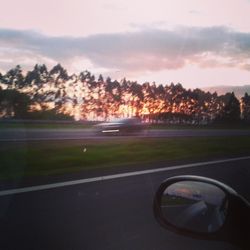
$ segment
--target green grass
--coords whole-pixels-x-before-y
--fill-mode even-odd
[[[178,129],[176,130],[181,129],[223,129],[221,130],[228,129],[244,129],[249,130],[250,128],[250,124],[242,123],[221,123],[219,124],[198,125],[194,125],[170,124],[156,124],[148,125],[148,128],[151,129]]]
[[[171,195],[168,195],[164,194],[166,195],[162,196],[161,202],[162,206],[168,206],[185,205],[189,205],[194,203],[196,201],[194,200],[182,197],[175,196]]]
[[[13,143],[5,143],[0,145],[0,180],[15,179],[25,177],[72,173],[91,169],[117,167],[124,165],[140,164],[161,161],[171,161],[176,160],[180,161],[187,160],[198,160],[225,157],[231,157],[241,155],[250,155],[250,137],[207,137],[205,138],[174,138],[152,139],[148,138],[136,139],[120,139],[112,138],[112,140],[98,141],[93,140],[85,141],[84,144],[80,141],[68,141]],[[83,151],[86,147],[86,152]]]
[[[75,123],[71,122],[73,123],[0,123],[0,129],[77,129],[92,128],[92,126],[87,124]]]

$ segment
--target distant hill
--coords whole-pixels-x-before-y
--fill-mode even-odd
[[[240,98],[247,92],[249,95],[250,93],[250,85],[234,86],[225,86],[221,85],[223,86],[218,86],[208,87],[202,88],[202,90],[212,92],[217,92],[217,94],[222,95],[228,92],[234,92],[237,97]]]

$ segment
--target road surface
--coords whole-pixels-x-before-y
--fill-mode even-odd
[[[121,136],[96,136],[95,132],[91,129],[0,129],[0,141],[29,141],[52,140],[56,140],[95,139],[107,139],[107,137],[114,139]],[[136,135],[132,134],[127,136],[134,137],[186,137],[209,136],[250,136],[250,130],[238,130],[230,129],[226,130],[216,129],[185,129],[183,130],[180,129],[176,130],[149,130]]]
[[[171,170],[130,176],[126,175],[122,178],[116,178],[55,188],[12,195],[0,196],[0,249],[61,249],[90,250],[95,249],[110,250],[114,249],[145,250],[161,250],[165,249],[176,250],[217,250],[222,249],[233,250],[238,249],[224,242],[194,240],[174,234],[165,230],[158,225],[153,216],[152,203],[155,191],[160,183],[169,176],[186,174],[199,175],[214,178],[231,186],[237,191],[250,200],[250,186],[249,182],[250,176],[249,159],[236,161]]]

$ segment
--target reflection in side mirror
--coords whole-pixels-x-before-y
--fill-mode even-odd
[[[174,226],[196,232],[207,233],[218,231],[221,227],[224,224],[227,212],[227,204],[228,204],[225,192],[219,188],[211,184],[193,181],[181,181],[171,185],[167,187],[163,193],[161,200],[161,207],[164,218],[170,223]]]
[[[222,183],[212,179],[196,176],[177,176],[165,180],[159,187],[155,195],[154,202],[154,214],[156,219],[163,227],[176,233],[195,238],[201,239],[226,241],[241,247],[243,249],[250,249],[250,204],[246,200],[230,187]]]

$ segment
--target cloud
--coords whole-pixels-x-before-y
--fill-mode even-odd
[[[144,29],[133,32],[110,34],[99,34],[86,37],[51,37],[32,31],[28,31],[0,29],[0,68],[8,69],[11,63],[13,65],[20,64],[24,66],[33,66],[34,62],[52,64],[57,61],[68,67],[77,64],[73,59],[77,59],[78,69],[82,59],[83,69],[85,68],[84,62],[88,61],[95,68],[103,68],[106,70],[119,70],[125,72],[144,72],[179,69],[191,64],[195,64],[202,68],[215,67],[233,67],[246,70],[250,70],[250,33],[237,32],[226,27],[180,27],[172,30],[154,29]]]

